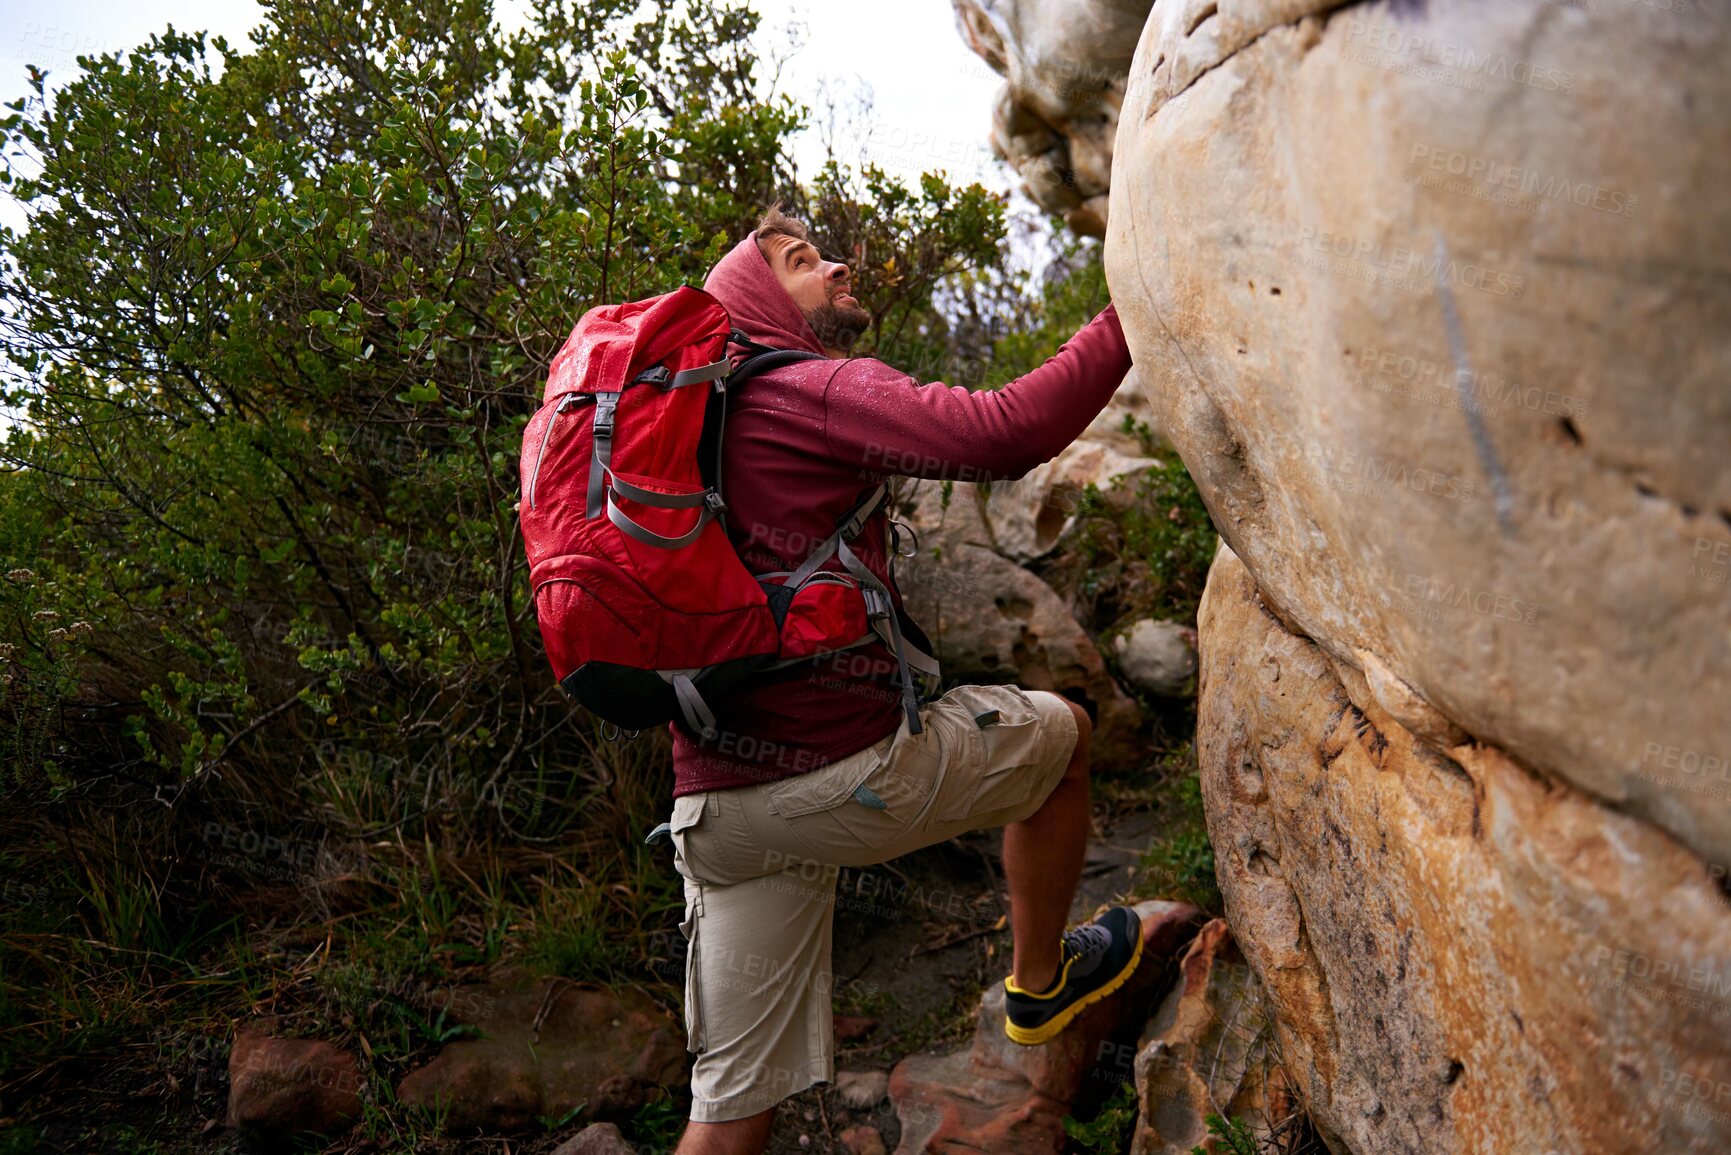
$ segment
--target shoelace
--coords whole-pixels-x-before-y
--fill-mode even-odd
[[[1062,940],[1071,950],[1077,959],[1093,953],[1103,953],[1110,948],[1112,941],[1110,932],[1098,924],[1090,923],[1072,929],[1064,933]]]

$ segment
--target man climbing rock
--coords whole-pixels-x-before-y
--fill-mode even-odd
[[[1141,931],[1133,910],[1116,906],[1092,923],[1065,931],[1089,831],[1088,713],[1062,696],[1008,686],[961,686],[917,707],[903,687],[930,643],[901,610],[890,571],[893,536],[883,512],[859,517],[860,502],[888,476],[1003,481],[1021,476],[1071,443],[1109,401],[1131,365],[1124,337],[1110,304],[1042,367],[994,392],[922,383],[874,358],[850,358],[846,352],[872,319],[851,294],[850,268],[823,258],[802,223],[776,210],[721,260],[704,284],[751,342],[815,355],[777,365],[730,394],[721,479],[731,539],[754,574],[794,571],[816,551],[839,577],[864,567],[888,592],[912,668],[889,645],[873,644],[768,673],[714,702],[714,733],[705,740],[681,722],[674,725],[675,803],[669,824],[685,892],[686,1020],[694,1061],[691,1116],[678,1155],[756,1153],[765,1148],[777,1102],[834,1075],[831,994],[832,917],[839,869],[878,863],[976,829],[1005,827],[1003,857],[1014,945],[1006,986],[1007,1033],[1017,1043],[1038,1046],[1127,979],[1141,957]]]

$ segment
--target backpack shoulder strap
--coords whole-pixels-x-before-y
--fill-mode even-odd
[[[823,355],[804,350],[780,349],[763,345],[750,339],[741,331],[735,329],[730,334],[730,341],[747,350],[750,355],[727,376],[727,384],[731,386],[741,384],[753,377],[786,365],[809,360],[827,360]]]
[[[730,372],[717,379],[699,448],[700,468],[707,471],[707,484],[719,487],[728,390],[773,369],[802,361],[828,359],[819,354],[803,350],[775,349],[752,341],[737,329],[730,333],[730,341],[747,349],[750,355]]]
[[[809,360],[828,359],[821,355],[801,350],[773,350],[749,357],[733,370],[728,379],[728,386],[738,386],[753,377],[786,365]]]

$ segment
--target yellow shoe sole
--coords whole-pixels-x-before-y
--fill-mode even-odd
[[[1030,1046],[1045,1043],[1057,1035],[1086,1008],[1118,990],[1136,970],[1140,960],[1144,943],[1141,927],[1139,926],[1132,957],[1117,976],[1071,1005],[1050,1021],[1036,1028],[1023,1028],[1016,1025],[1006,1016],[1006,1033],[1013,1042]]]

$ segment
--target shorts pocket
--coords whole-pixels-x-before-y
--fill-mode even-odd
[[[963,821],[977,816],[982,817],[1025,804],[1039,782],[1047,751],[1039,714],[1030,704],[1010,710],[997,708],[998,720],[982,728],[973,717],[961,718],[956,724],[973,731],[957,750],[966,752],[966,764],[946,765],[945,774],[962,774],[973,779],[938,816],[941,821]]]
[[[856,791],[886,760],[895,740],[894,734],[874,745],[831,764],[793,777],[766,790],[771,810],[784,818],[792,818],[832,808],[850,800]]]
[[[933,739],[926,734],[910,736],[903,730],[858,754],[779,785],[780,793],[770,797],[783,843],[790,843],[801,860],[840,868],[882,862],[903,839],[911,824],[926,808],[938,764]]]
[[[699,793],[686,795],[676,798],[668,826],[676,854],[676,865],[682,874],[693,881],[716,881],[711,871],[715,868],[702,860],[704,856],[693,846],[692,831],[703,819],[707,795]]]

